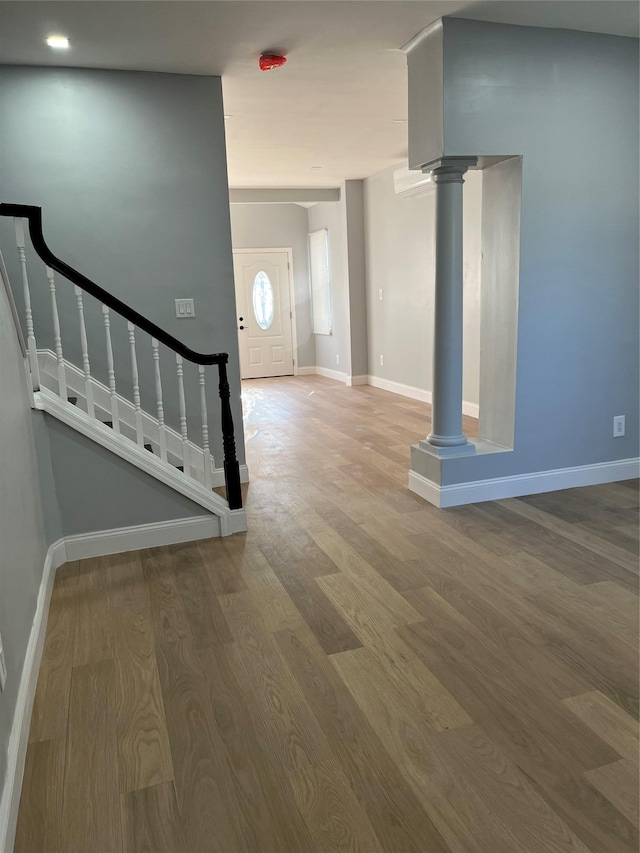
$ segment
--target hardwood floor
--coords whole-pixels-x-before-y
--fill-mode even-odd
[[[244,391],[251,486],[247,489],[248,534],[67,564],[56,578],[28,750],[15,850],[90,853],[121,851],[300,853],[307,851],[475,853],[583,851],[618,853],[638,850],[638,483],[619,483],[439,511],[406,490],[409,446],[428,432],[428,406],[365,386],[351,389],[317,377],[246,381]]]

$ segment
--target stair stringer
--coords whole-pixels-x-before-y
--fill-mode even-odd
[[[42,388],[34,394],[34,407],[47,413],[83,435],[181,494],[219,517],[221,536],[246,531],[246,517],[244,509],[230,510],[226,501],[203,485],[182,473],[168,463],[163,462],[158,457],[116,433],[109,427],[91,417],[76,406],[61,398],[54,392]]]

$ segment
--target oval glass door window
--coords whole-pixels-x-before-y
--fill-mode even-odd
[[[274,295],[272,285],[268,276],[264,271],[259,271],[255,278],[253,286],[253,308],[256,321],[261,329],[265,330],[269,329],[273,322],[274,316]]]

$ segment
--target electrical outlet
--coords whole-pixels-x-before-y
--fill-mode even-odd
[[[340,359],[339,354],[336,354],[336,364],[339,365],[339,361]]]
[[[380,367],[384,365],[384,356],[381,354],[379,358]]]
[[[625,434],[625,416],[623,415],[613,417],[613,437],[623,437]]]
[[[0,638],[0,690],[4,690],[6,682],[7,677],[6,660],[5,662],[4,650],[1,635]]]
[[[191,318],[195,317],[194,299],[192,298],[186,299],[175,299],[175,308],[176,318],[181,319]]]

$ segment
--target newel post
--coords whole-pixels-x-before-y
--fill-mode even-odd
[[[233,420],[230,403],[230,390],[227,375],[226,361],[218,363],[219,377],[219,394],[221,401],[221,421],[224,457],[223,465],[228,504],[231,510],[242,508],[242,496],[240,482],[239,464],[237,460]]]

